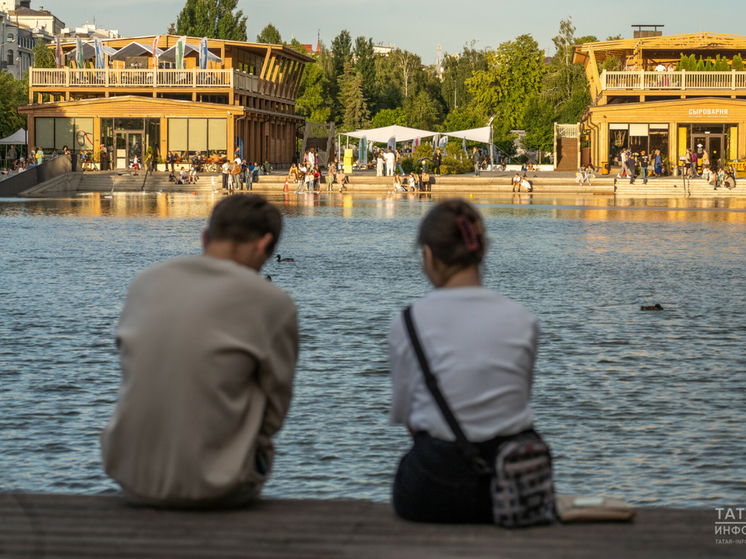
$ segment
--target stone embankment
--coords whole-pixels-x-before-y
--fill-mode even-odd
[[[645,186],[639,178],[633,186],[626,180],[607,176],[595,178],[591,184],[578,185],[572,173],[549,173],[532,174],[527,177],[532,184],[534,194],[550,195],[562,193],[606,196],[675,198],[682,197],[746,197],[746,179],[733,190],[722,188],[714,190],[712,185],[701,179],[685,180],[681,177],[650,179]],[[222,189],[222,176],[202,174],[195,184],[179,185],[169,181],[165,173],[135,175],[130,172],[87,172],[83,173],[68,173],[21,193],[28,196],[45,196],[76,192],[193,192],[218,191]],[[432,192],[436,194],[452,193],[456,195],[479,194],[504,194],[513,192],[510,174],[494,174],[490,176],[456,175],[433,177]],[[361,173],[351,175],[346,192],[384,193],[393,192],[392,178],[388,177],[377,177],[371,174]],[[255,192],[265,194],[285,192],[285,175],[273,174],[261,177],[252,185]],[[289,193],[294,193],[295,185],[288,184]],[[334,184],[334,191],[339,192],[340,184]],[[322,182],[321,188],[324,192],[327,186]]]

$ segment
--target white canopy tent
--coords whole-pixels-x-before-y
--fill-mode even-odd
[[[491,144],[492,134],[492,126],[485,126],[485,127],[463,130],[459,131],[442,133],[441,135],[451,137],[484,143]]]
[[[152,55],[153,51],[152,46],[142,44],[142,43],[133,42],[122,48],[116,51],[110,57],[111,61],[120,60],[125,60],[126,58],[133,57],[142,56],[146,54]],[[160,57],[164,51],[156,47],[156,56]]]
[[[367,130],[360,130],[344,134],[350,137],[357,138],[366,138],[368,142],[387,143],[391,138],[395,138],[395,142],[406,142],[421,138],[436,136],[438,133],[395,125]]]
[[[176,62],[176,44],[170,48],[162,52],[164,53],[158,55],[160,61],[167,62]],[[184,54],[185,56],[193,52],[197,52],[199,57],[199,48],[186,42]],[[208,51],[208,61],[219,63],[223,60],[214,54]]]
[[[27,142],[27,131],[23,129],[20,129],[14,133],[6,138],[0,139],[0,144],[5,145],[25,145]]]

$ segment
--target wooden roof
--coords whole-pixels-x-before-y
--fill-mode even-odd
[[[644,51],[668,52],[678,58],[680,52],[707,51],[713,51],[713,55],[726,52],[741,52],[746,53],[746,36],[701,32],[696,33],[638,38],[590,43],[575,46],[573,62],[587,64],[588,54],[592,50],[597,61],[602,61],[608,58],[623,58],[633,56],[638,56]]]
[[[265,57],[269,49],[274,54],[305,63],[313,63],[315,59],[286,46],[266,43],[256,43],[217,39],[208,39],[208,49],[214,52],[218,51],[223,47],[231,47]],[[135,42],[151,45],[156,35],[143,36],[109,39],[102,39],[102,44],[118,49]],[[164,50],[176,44],[180,36],[172,35],[159,35],[158,47]],[[187,43],[198,47],[201,38],[197,37],[187,37]],[[76,48],[76,41],[62,43],[63,51]],[[55,48],[52,43],[49,48]]]

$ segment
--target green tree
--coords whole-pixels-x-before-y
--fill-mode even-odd
[[[443,61],[443,67],[441,87],[441,95],[446,108],[450,112],[459,107],[467,106],[471,102],[472,97],[466,85],[466,80],[472,77],[474,71],[487,70],[486,54],[473,48],[473,41],[471,47],[465,46],[462,52],[457,56],[450,56],[446,54]]]
[[[332,111],[331,116],[338,125],[342,123],[345,110],[340,99],[341,95],[340,88],[340,78],[344,75],[346,65],[352,66],[352,41],[349,31],[343,30],[333,39],[328,52],[322,51],[322,66],[326,80],[325,79],[326,88],[325,95],[330,99]]]
[[[238,0],[187,0],[184,7],[178,16],[176,23],[176,34],[189,36],[240,41],[247,41],[246,20],[242,10],[235,11]]]
[[[405,109],[407,117],[407,124],[411,127],[429,130],[433,130],[441,117],[441,108],[438,102],[436,101],[423,89],[408,98],[405,102]]]
[[[409,96],[410,88],[415,77],[416,72],[421,69],[422,64],[420,57],[407,51],[403,51],[399,48],[389,54],[390,60],[399,73],[403,91],[405,98]]]
[[[392,59],[387,56],[378,56],[375,61],[375,97],[378,110],[385,109],[394,109],[403,106],[404,94],[401,82],[401,76]]]
[[[443,129],[445,132],[462,130],[481,127],[485,125],[485,120],[468,107],[459,107],[448,114],[443,124]]]
[[[317,62],[306,64],[299,86],[298,95],[296,99],[296,113],[312,122],[324,123],[329,121],[331,112],[331,105],[324,93],[326,89],[325,78],[319,54],[311,55]],[[289,46],[300,53],[306,54],[305,48],[294,37]]]
[[[473,99],[472,105],[478,114],[485,118],[496,115],[498,137],[506,137],[509,131],[521,125],[528,101],[542,90],[543,78],[547,71],[544,61],[544,51],[538,47],[538,43],[528,34],[517,37],[514,41],[503,42],[497,49],[486,51],[487,69],[478,71],[466,82]]]
[[[33,66],[36,68],[56,68],[56,60],[55,55],[43,41],[38,39],[33,50],[34,61]]]
[[[371,124],[372,128],[379,128],[394,125],[407,126],[407,117],[406,113],[402,107],[398,107],[395,109],[384,109],[378,112],[373,118]]]
[[[283,44],[280,32],[272,23],[268,23],[264,28],[258,36],[257,34],[257,43],[279,44]]]
[[[539,150],[545,152],[551,151],[553,147],[554,137],[554,108],[548,98],[539,96],[531,98],[526,108],[524,119],[524,126],[526,134],[522,141],[523,146],[529,150]]]
[[[732,69],[738,71],[743,71],[744,69],[743,59],[742,59],[740,53],[733,57],[732,65]]]
[[[377,109],[376,96],[376,79],[375,58],[372,39],[361,37],[356,38],[354,50],[354,70],[361,75],[362,81],[363,92],[372,110]]]
[[[18,106],[28,104],[28,78],[26,74],[22,79],[16,80],[9,72],[0,72],[0,138],[6,137],[20,129],[26,127],[26,115],[20,115],[17,111]]]
[[[343,108],[342,121],[343,128],[347,130],[353,130],[363,128],[369,124],[369,113],[363,92],[362,83],[362,78],[359,73],[355,72],[350,64],[346,64],[342,75],[339,79],[340,101]]]

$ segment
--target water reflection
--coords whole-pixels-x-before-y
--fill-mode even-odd
[[[552,217],[559,219],[650,221],[690,221],[738,223],[746,223],[746,198],[703,198],[637,199],[608,196],[556,196],[550,197],[526,193],[513,193],[504,195],[477,195],[469,200],[488,214],[504,208],[517,207],[544,208],[552,210]],[[224,197],[219,193],[199,193],[195,195],[182,193],[116,193],[112,195],[94,193],[67,198],[26,199],[0,199],[0,216],[25,215],[49,215],[91,217],[137,217],[146,216],[175,219],[208,216],[213,206]],[[371,204],[380,210],[374,216],[380,219],[393,219],[399,205],[421,205],[448,199],[450,195],[427,193],[395,193],[379,194],[325,193],[307,194],[282,193],[268,196],[271,201],[285,210],[286,215],[314,216],[317,208],[343,208],[342,216],[348,218],[355,217],[357,209],[364,212]]]

